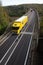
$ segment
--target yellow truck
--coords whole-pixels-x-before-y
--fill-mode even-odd
[[[13,22],[12,26],[10,27],[12,27],[12,31],[17,34],[19,34],[22,29],[27,22],[28,20],[28,16],[23,16]]]

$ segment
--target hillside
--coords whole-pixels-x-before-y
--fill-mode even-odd
[[[41,12],[43,16],[43,4],[24,4],[22,5],[14,6],[16,5],[12,6],[9,6],[5,7],[5,8],[10,16],[13,17],[11,16],[20,16],[26,13],[30,8],[34,8],[37,9],[37,10],[41,16]],[[19,14],[20,15],[18,15],[18,14]]]
[[[28,12],[30,8],[34,8],[38,11],[40,19],[39,23],[40,21],[40,34],[42,34],[41,37],[43,34],[43,4],[21,4],[23,5],[14,6],[16,5],[12,6],[9,6],[3,7],[4,10],[8,16],[5,15],[5,16],[4,20],[5,18],[7,22],[9,21],[7,21],[8,17],[10,22],[13,21],[19,17],[23,15],[27,12]],[[7,20],[6,18],[7,17]]]
[[[30,8],[34,8],[38,11],[40,18],[40,33],[42,33],[43,35],[43,4],[24,4],[16,6],[14,5],[15,6],[10,6],[4,7],[11,19],[11,21],[12,21],[18,17],[22,16],[23,15],[27,12],[28,12]]]

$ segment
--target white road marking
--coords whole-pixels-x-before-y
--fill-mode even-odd
[[[8,53],[15,42],[16,41],[16,39],[7,51],[0,61],[0,64],[6,56],[7,54]],[[17,39],[19,36],[18,34],[18,36]]]
[[[32,35],[34,33],[32,32],[21,32],[21,34],[28,34]]]
[[[3,40],[3,41],[0,45],[1,47],[2,45],[12,34],[12,33],[7,37],[6,35],[5,40]]]
[[[29,52],[32,40],[33,34],[32,35],[30,41],[27,52],[25,60],[24,65],[26,65],[26,64],[28,57]],[[34,34],[34,29],[35,25],[34,23],[33,32]]]
[[[10,33],[10,32],[6,34],[0,41],[1,43]]]
[[[6,65],[14,52],[20,41],[23,36],[24,35],[22,35],[19,40],[18,42],[11,53],[6,62],[4,65]]]
[[[10,50],[12,46],[13,46],[15,42],[18,38],[20,35],[20,33],[15,40],[9,48],[5,54],[0,61],[0,63],[1,63]]]
[[[18,42],[11,53],[4,65],[7,65],[8,62],[14,52],[20,41],[24,34],[22,34]],[[27,26],[25,30],[24,30],[25,32],[28,27],[29,26]]]
[[[31,41],[30,41],[28,49],[25,60],[24,65],[26,65],[27,60],[29,51],[30,49],[32,39],[32,35],[31,37]]]
[[[14,42],[12,44],[7,51],[0,61],[0,63],[1,63],[10,50],[11,48],[14,44],[17,39],[18,39],[19,35],[18,35]]]

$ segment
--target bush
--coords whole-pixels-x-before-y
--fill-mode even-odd
[[[4,23],[0,24],[0,34],[1,36],[4,32],[7,26],[7,23],[6,22],[2,22]]]
[[[8,24],[9,20],[8,16],[6,12],[3,7],[0,7],[0,35],[3,34]]]

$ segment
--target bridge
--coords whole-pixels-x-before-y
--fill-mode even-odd
[[[32,51],[37,48],[39,35],[40,25],[38,13],[35,9],[32,9],[32,12],[31,9],[27,12],[29,13],[24,14],[28,16],[28,21],[24,27],[19,35],[15,35],[14,33],[10,32],[5,35],[4,36],[0,41],[0,65],[30,65],[32,60],[31,57],[32,59]]]

